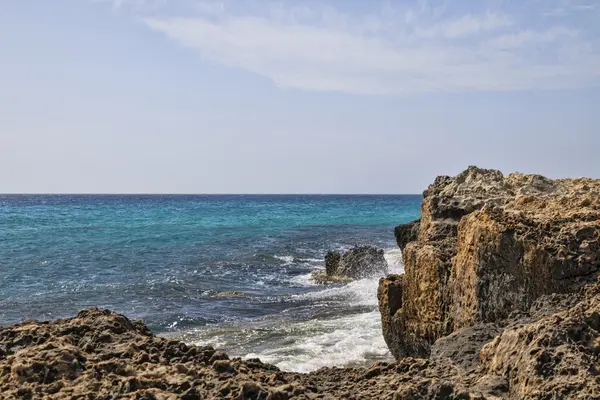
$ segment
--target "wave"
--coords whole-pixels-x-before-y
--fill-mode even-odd
[[[323,269],[322,265],[311,264],[310,272],[298,275],[288,280],[294,286],[305,287],[309,290],[276,299],[276,303],[287,305],[285,310],[252,320],[245,319],[206,327],[183,333],[184,340],[202,344],[210,344],[233,355],[248,358],[259,358],[264,362],[273,364],[286,371],[307,372],[328,366],[364,366],[376,361],[392,359],[381,332],[381,321],[378,309],[377,292],[379,277],[357,280],[344,285],[326,286],[315,285],[309,279],[314,270]],[[400,249],[386,249],[384,254],[389,266],[390,273],[403,273],[402,255]],[[282,261],[299,262],[290,256],[280,255]]]
[[[278,255],[274,255],[273,258],[277,259],[284,262],[285,264],[283,265],[288,265],[293,263],[294,261],[294,257],[289,255],[283,256]]]
[[[376,310],[369,312],[327,320],[312,320],[296,324],[292,331],[313,333],[303,337],[289,337],[290,344],[257,352],[247,354],[244,358],[259,358],[264,362],[271,363],[286,371],[301,372],[310,372],[322,367],[361,365],[378,360],[391,360],[389,352],[381,333],[380,316]]]
[[[311,279],[312,275],[314,271],[309,273],[296,276],[291,279],[290,282],[296,285],[303,286],[316,286],[316,285]],[[315,267],[315,271],[321,269],[321,268],[317,269]]]
[[[404,267],[402,255],[402,250],[398,248],[390,248],[384,250],[384,257],[388,263],[389,270],[390,274],[399,274],[404,273]]]
[[[263,361],[276,365],[282,370],[298,372],[309,372],[322,367],[362,365],[379,360],[387,360],[392,359],[381,332],[381,319],[378,309],[377,292],[379,277],[353,281],[343,286],[329,287],[320,290],[291,296],[296,300],[311,300],[315,302],[327,301],[333,308],[337,299],[348,308],[354,309],[367,307],[369,311],[328,319],[315,318],[304,322],[292,323],[287,329],[287,344],[247,354],[245,358],[259,358]],[[390,273],[403,273],[402,253],[400,249],[392,248],[384,250],[384,255],[389,266]],[[307,282],[311,274],[294,277],[294,282]]]

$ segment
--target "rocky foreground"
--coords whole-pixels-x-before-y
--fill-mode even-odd
[[[309,374],[288,373],[256,360],[229,359],[224,353],[154,336],[142,322],[132,322],[124,316],[105,310],[91,309],[82,311],[75,318],[45,322],[30,321],[0,330],[0,398],[45,399],[468,399],[600,399],[600,283],[597,278],[600,265],[600,181],[588,179],[551,180],[535,175],[512,174],[505,177],[500,172],[472,167],[456,177],[439,177],[424,194],[421,220],[394,230],[405,260],[405,274],[382,278],[378,292],[384,337],[397,362],[376,364],[369,368],[325,368]]]

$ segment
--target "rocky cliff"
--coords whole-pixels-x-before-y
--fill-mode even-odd
[[[572,293],[595,277],[600,266],[600,181],[585,178],[553,180],[541,176],[516,173],[505,176],[498,171],[470,167],[456,177],[440,176],[424,193],[420,223],[396,228],[396,237],[403,252],[405,271],[404,276],[391,276],[380,281],[379,296],[384,336],[395,358],[406,356],[428,356],[436,340],[459,330],[483,323],[503,324],[512,314],[527,311],[541,295],[556,293]]]

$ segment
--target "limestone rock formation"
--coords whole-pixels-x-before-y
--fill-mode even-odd
[[[483,348],[480,354],[482,364],[481,373],[506,378],[511,395],[515,398],[528,399],[558,398],[563,399],[600,399],[600,383],[598,379],[600,364],[600,293],[598,285],[587,288],[576,304],[549,315],[538,314],[538,318],[520,320],[508,327],[490,343]],[[580,296],[569,294],[562,296],[571,298]],[[554,298],[543,296],[541,302]]]
[[[325,271],[318,271],[312,275],[312,280],[318,283],[344,283],[356,279],[384,276],[388,274],[388,265],[384,255],[384,251],[373,246],[356,246],[342,254],[332,251],[328,252],[325,258],[326,267]]]
[[[482,323],[494,323],[506,320],[512,313],[527,310],[543,294],[572,292],[595,277],[600,266],[600,181],[585,178],[553,180],[541,176],[516,173],[505,176],[498,171],[470,167],[456,177],[440,176],[424,193],[418,234],[414,241],[404,244],[407,229],[401,230],[399,245],[403,248],[405,271],[403,278],[389,277],[380,281],[380,308],[382,315],[384,336],[394,356],[427,356],[436,340],[455,331]]]

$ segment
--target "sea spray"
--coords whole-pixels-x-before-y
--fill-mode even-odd
[[[315,318],[307,321],[295,323],[281,328],[287,335],[287,343],[280,346],[246,354],[244,358],[259,358],[263,361],[274,364],[285,371],[308,372],[323,367],[361,365],[380,360],[391,360],[389,352],[381,333],[381,321],[377,306],[377,293],[378,278],[356,280],[344,286],[328,288],[318,291],[297,295],[296,299],[328,300],[333,301],[342,299],[362,311],[338,318]],[[401,250],[397,249],[389,249],[384,253],[392,273],[403,273]],[[362,307],[370,307],[366,311]]]

